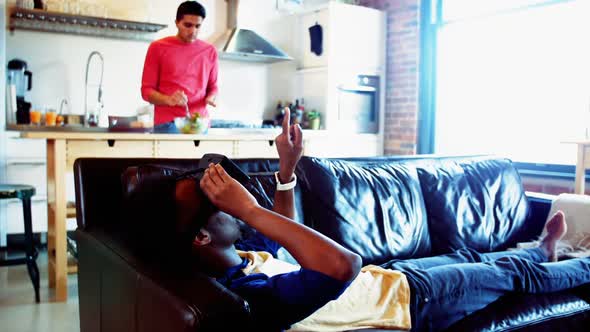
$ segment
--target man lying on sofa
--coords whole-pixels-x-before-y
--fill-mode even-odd
[[[165,246],[174,247],[183,264],[199,265],[199,269],[248,301],[258,331],[302,330],[307,331],[337,331],[372,327],[386,329],[441,330],[510,292],[535,293],[552,292],[590,282],[590,259],[581,259],[553,262],[556,241],[565,234],[567,226],[562,211],[557,212],[546,224],[546,234],[537,248],[482,254],[465,248],[449,255],[407,260],[395,260],[382,265],[361,267],[361,257],[319,233],[293,221],[294,211],[293,186],[295,167],[302,154],[302,132],[299,126],[289,126],[289,115],[287,111],[283,125],[283,130],[276,140],[280,163],[273,211],[261,207],[250,193],[219,165],[209,165],[200,181],[185,177],[160,179],[149,184],[152,190],[137,197],[128,197],[128,208],[147,229],[142,239],[160,244],[165,236]],[[285,248],[300,264],[296,266],[278,260],[263,252],[238,252],[233,244],[241,237],[238,219]]]

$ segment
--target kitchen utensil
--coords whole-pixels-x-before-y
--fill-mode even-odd
[[[14,94],[11,91],[9,98],[13,98],[12,95],[16,97],[16,102],[17,124],[29,124],[29,116],[30,104],[26,100],[26,92],[32,90],[32,73],[27,68],[27,64],[25,61],[18,59],[13,59],[8,62],[7,69],[7,86],[14,86]]]
[[[108,116],[109,128],[118,127],[132,127],[132,123],[139,121],[137,116]]]
[[[8,84],[14,84],[16,88],[16,97],[24,100],[25,96],[25,92],[32,90],[32,72],[27,69],[27,64],[25,61],[18,59],[13,59],[8,62],[7,70],[8,78]]]
[[[108,116],[109,128],[109,132],[149,132],[153,131],[153,127],[146,127],[144,123],[140,122],[137,116]]]
[[[186,105],[185,103],[185,107],[186,115],[185,113],[186,118],[190,118],[191,116],[190,111],[188,106],[188,102]]]

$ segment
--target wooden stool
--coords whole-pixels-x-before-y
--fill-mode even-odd
[[[36,261],[38,254],[37,250],[34,245],[33,238],[31,211],[31,197],[36,194],[34,186],[23,185],[0,184],[0,199],[14,199],[16,198],[21,200],[23,208],[25,232],[25,257],[21,258],[15,258],[0,260],[0,266],[9,266],[23,264],[27,265],[28,272],[33,284],[35,291],[35,299],[37,303],[40,302],[39,291],[39,272]]]

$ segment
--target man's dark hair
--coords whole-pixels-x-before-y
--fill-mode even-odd
[[[208,219],[216,210],[200,189],[194,171],[187,176],[182,171],[151,165],[143,165],[135,167],[128,168],[122,176],[122,180],[124,188],[124,210],[128,227],[126,232],[133,247],[138,250],[140,255],[150,259],[154,259],[164,263],[174,264],[180,260],[186,259],[191,253],[191,247],[193,239],[201,228],[206,225]],[[188,215],[179,206],[176,194],[176,184],[181,179],[187,179],[195,185],[199,202],[194,202],[200,207]]]
[[[199,2],[195,1],[186,1],[182,3],[181,3],[178,8],[177,10],[176,19],[178,21],[182,20],[183,16],[186,15],[193,15],[202,17],[204,20],[206,17],[206,11],[204,7]]]

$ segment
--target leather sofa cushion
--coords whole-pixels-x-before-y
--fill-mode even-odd
[[[299,181],[302,188],[303,201],[306,208],[305,224],[331,238],[361,256],[364,264],[380,264],[395,258],[419,257],[427,255],[430,251],[430,247],[424,203],[416,169],[399,164],[370,164],[354,163],[341,160],[333,160],[303,157],[298,166]]]
[[[509,160],[480,157],[463,160],[431,160],[419,166],[418,171],[427,211],[433,254],[447,253],[463,247],[473,248],[481,252],[489,252],[503,250],[518,242],[527,240],[527,234],[531,234],[525,222],[529,210],[524,190],[518,173]]]
[[[518,331],[575,331],[586,330],[581,327],[586,326],[590,316],[590,303],[576,295],[577,290],[564,290],[564,291],[546,294],[512,294],[503,297],[484,308],[468,316],[449,327],[448,331]]]

